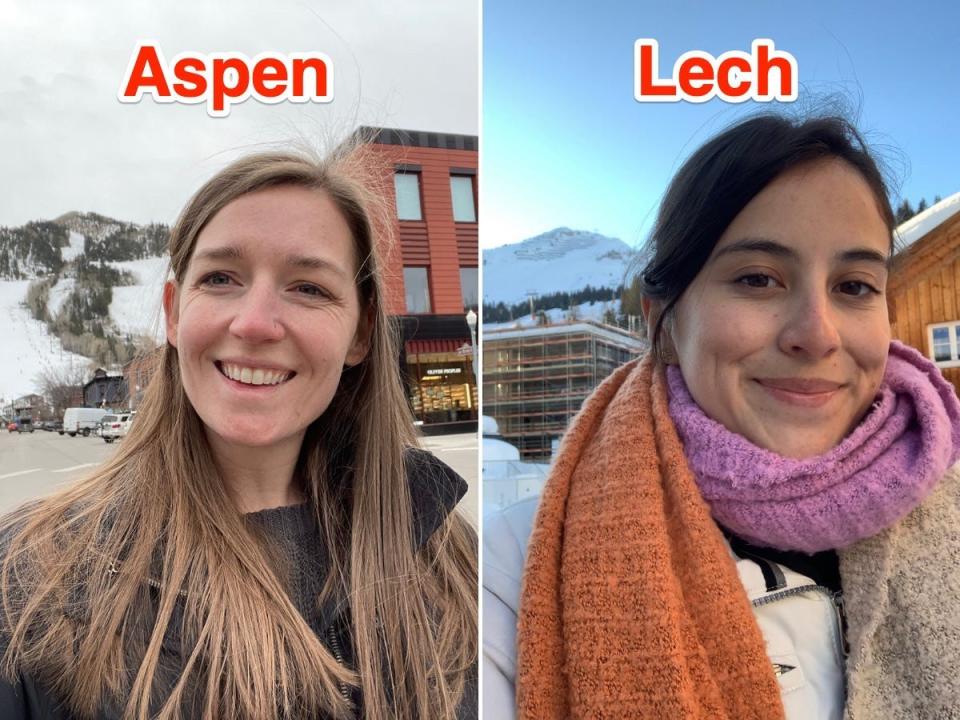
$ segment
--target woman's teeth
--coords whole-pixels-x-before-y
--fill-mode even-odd
[[[259,368],[250,368],[221,362],[220,367],[222,373],[232,380],[246,384],[257,385],[275,385],[285,381],[290,375],[290,371],[272,370],[266,370]]]

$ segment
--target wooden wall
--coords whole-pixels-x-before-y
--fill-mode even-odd
[[[888,289],[892,314],[892,336],[917,349],[929,358],[931,350],[927,327],[932,324],[960,320],[960,213],[947,220],[896,258],[892,267]],[[960,368],[942,368],[943,375],[960,391]]]

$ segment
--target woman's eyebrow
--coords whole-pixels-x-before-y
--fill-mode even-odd
[[[294,254],[286,255],[284,259],[285,264],[298,268],[307,269],[324,270],[328,270],[340,276],[346,277],[349,275],[337,264],[329,260],[315,256],[310,256]]]
[[[300,269],[327,270],[341,276],[347,277],[348,273],[337,264],[329,260],[315,256],[295,254],[287,254],[282,261],[287,265]],[[243,260],[245,255],[241,247],[232,245],[204,249],[195,255],[195,260]]]
[[[718,249],[714,255],[715,259],[731,253],[760,252],[797,261],[801,260],[799,254],[792,248],[772,240],[760,238],[744,238]]]
[[[800,254],[794,249],[772,240],[760,238],[746,238],[734,242],[716,251],[714,259],[730,253],[760,252],[795,261],[800,261]],[[836,261],[847,262],[865,261],[882,265],[885,269],[889,269],[892,257],[874,249],[863,247],[840,251],[835,257]]]
[[[197,252],[193,259],[202,260],[242,260],[244,254],[241,248],[234,246],[222,246],[220,247],[210,248]]]
[[[868,248],[857,248],[840,252],[837,257],[841,261],[847,262],[864,261],[882,265],[885,269],[889,269],[892,261],[892,255],[887,255],[876,250]]]

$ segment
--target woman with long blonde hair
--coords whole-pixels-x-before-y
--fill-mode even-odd
[[[115,455],[88,478],[8,516],[3,523],[2,603],[3,677],[0,712],[3,718],[463,718],[476,716],[476,545],[472,529],[454,509],[466,485],[449,467],[419,449],[398,371],[395,329],[385,313],[373,185],[361,179],[365,153],[356,149],[319,161],[288,153],[259,154],[237,161],[208,181],[190,200],[170,234],[171,279],[164,288],[167,341],[133,427]]]

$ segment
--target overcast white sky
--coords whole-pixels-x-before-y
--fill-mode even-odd
[[[118,0],[78,3],[73,0],[0,0],[0,225],[13,226],[75,210],[96,212],[125,221],[171,223],[188,197],[211,174],[237,156],[266,144],[306,140],[321,146],[338,139],[360,124],[467,134],[478,134],[478,0],[305,0],[167,2]],[[234,106],[228,118],[209,118],[204,105],[156,104],[148,96],[138,104],[122,104],[115,98],[134,49],[140,40],[156,40],[168,61],[182,51],[205,53],[232,51],[245,53],[319,51],[330,56],[336,77],[333,103],[265,105],[252,100]]]

